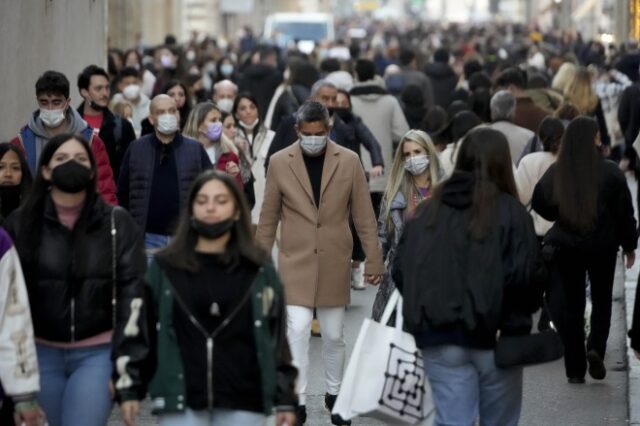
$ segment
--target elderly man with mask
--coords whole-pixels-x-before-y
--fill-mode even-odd
[[[328,110],[319,102],[307,101],[298,109],[296,128],[299,141],[274,155],[267,175],[264,199],[257,231],[257,240],[267,250],[272,250],[278,225],[282,221],[280,247],[278,258],[279,271],[286,293],[288,336],[294,363],[299,369],[299,395],[298,424],[303,424],[306,417],[305,402],[308,370],[310,329],[315,308],[322,329],[323,349],[327,391],[324,404],[331,410],[341,386],[345,359],[344,323],[346,306],[350,300],[349,270],[353,244],[351,233],[347,232],[351,215],[366,255],[365,276],[368,283],[378,285],[385,270],[377,235],[376,222],[363,169],[357,154],[330,140],[330,120]],[[335,425],[351,424],[336,415],[331,415],[331,423]]]
[[[150,262],[153,250],[166,246],[173,231],[173,227],[186,200],[190,185],[197,175],[212,166],[208,156],[201,144],[195,140],[181,135],[178,128],[179,114],[175,101],[167,95],[162,94],[155,97],[151,102],[149,119],[154,128],[154,133],[142,137],[131,144],[123,160],[118,185],[118,194],[122,205],[130,212],[145,234],[145,246],[148,252],[148,259]]]
[[[214,84],[213,88],[212,99],[223,112],[231,113],[233,106],[234,101],[238,93],[238,86],[230,80],[222,80]]]

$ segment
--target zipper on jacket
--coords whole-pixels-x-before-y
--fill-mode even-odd
[[[206,338],[207,364],[207,393],[208,407],[209,411],[213,410],[214,397],[213,380],[213,361],[214,339],[235,317],[248,300],[252,293],[253,288],[257,279],[254,280],[241,299],[240,303],[232,311],[213,332],[209,333],[188,309],[188,307],[177,291],[173,291],[174,299],[187,315],[190,321],[195,327]],[[263,268],[260,268],[258,275],[262,272]]]
[[[73,296],[71,299],[71,325],[70,329],[71,333],[71,342],[75,342],[75,299]]]
[[[208,384],[207,382],[208,396],[208,407],[209,411],[213,410],[213,401],[214,397],[213,392],[213,354],[214,342],[213,337],[209,336],[206,343],[207,349],[207,376]]]

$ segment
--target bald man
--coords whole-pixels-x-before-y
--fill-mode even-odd
[[[183,204],[186,200],[189,188],[195,177],[203,171],[212,168],[209,158],[202,146],[198,141],[181,135],[179,131],[179,113],[175,101],[167,95],[162,94],[155,97],[151,102],[149,119],[154,129],[153,133],[142,137],[132,142],[124,158],[118,183],[118,195],[121,205],[130,212],[145,234],[145,246],[147,250],[147,260],[151,261],[153,252],[166,245],[174,231],[173,227],[176,222]]]
[[[224,111],[231,113],[232,108],[236,97],[238,93],[238,86],[230,80],[222,80],[213,85],[213,91],[212,98],[215,103]]]

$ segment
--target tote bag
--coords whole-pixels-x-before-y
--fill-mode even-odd
[[[394,425],[405,424],[416,424],[434,412],[430,385],[425,378],[423,361],[421,352],[416,346],[414,336],[403,331],[402,298],[396,289],[391,296],[379,323],[367,317],[363,322],[344,376],[342,385],[333,410],[333,414],[338,414],[346,420],[359,416],[372,417]],[[395,327],[391,327],[386,325],[394,310],[396,311]]]

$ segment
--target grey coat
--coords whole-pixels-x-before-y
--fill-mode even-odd
[[[378,236],[381,244],[385,265],[392,265],[394,260],[397,247],[401,236],[404,223],[404,214],[407,206],[407,202],[403,193],[399,191],[394,197],[391,204],[391,209],[389,214],[393,225],[392,230],[387,230],[386,225],[387,217],[385,216],[386,206],[384,202],[382,203],[378,220]],[[374,302],[372,312],[372,319],[379,321],[389,298],[396,287],[391,276],[388,269],[378,290]]]

